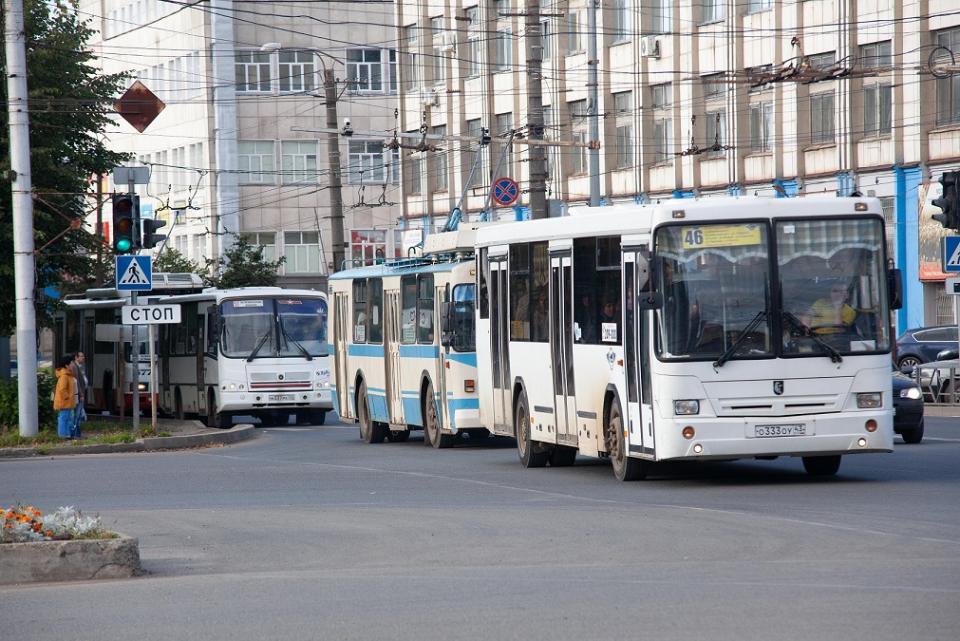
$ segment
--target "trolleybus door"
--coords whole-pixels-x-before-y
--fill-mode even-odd
[[[333,330],[335,363],[335,376],[338,408],[341,415],[353,416],[349,402],[349,390],[347,386],[347,335],[346,331],[347,297],[345,293],[339,292],[335,294]]]
[[[385,291],[385,327],[385,382],[389,419],[392,424],[405,424],[401,392],[400,347],[400,296],[399,291]]]
[[[437,352],[437,356],[434,360],[434,366],[433,378],[436,382],[439,394],[438,408],[442,426],[446,428],[450,427],[449,407],[447,399],[447,385],[446,352],[444,347],[440,346]],[[449,301],[449,285],[436,286],[434,290],[434,341],[439,345],[444,320],[442,314],[443,304]]]
[[[646,288],[649,272],[647,259],[635,249],[625,248],[622,255],[623,274],[625,345],[625,361],[629,447],[629,454],[655,455],[653,424],[651,382],[649,371],[649,360],[650,310],[638,307],[640,293]]]
[[[568,248],[560,252],[551,252],[550,305],[550,341],[557,436],[557,444],[578,446],[576,407],[572,349],[573,343],[573,310],[571,252]]]
[[[508,345],[509,337],[509,306],[507,261],[505,256],[490,257],[490,315],[491,357],[493,381],[494,431],[498,433],[513,433],[513,425],[509,353]]]

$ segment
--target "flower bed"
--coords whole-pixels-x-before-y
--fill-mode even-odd
[[[83,580],[103,578],[119,578],[133,576],[140,572],[138,540],[103,529],[100,517],[87,517],[74,507],[63,507],[46,515],[34,507],[18,505],[2,511],[3,522],[0,532],[0,584],[45,581]]]

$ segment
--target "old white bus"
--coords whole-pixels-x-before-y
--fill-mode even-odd
[[[723,198],[597,208],[571,208],[569,217],[493,226],[477,230],[478,271],[477,343],[481,417],[497,434],[516,435],[520,459],[525,466],[570,465],[578,454],[610,458],[618,480],[643,478],[655,462],[798,456],[811,475],[833,475],[844,454],[891,451],[893,444],[890,362],[890,309],[899,305],[899,272],[887,268],[881,207],[875,198],[806,198],[796,199]]]
[[[335,401],[340,417],[358,421],[362,439],[369,443],[407,440],[411,430],[424,429],[424,443],[439,449],[451,446],[459,434],[488,435],[479,420],[479,403],[476,391],[476,356],[474,343],[475,265],[472,255],[472,229],[429,236],[425,248],[427,256],[342,271],[330,276],[330,295],[333,307],[330,331],[334,345]]]
[[[162,303],[181,305],[182,322],[178,325],[162,325],[159,337],[160,408],[179,419],[189,414],[201,415],[212,426],[229,428],[235,415],[253,415],[265,425],[286,424],[292,414],[299,420],[323,425],[327,413],[332,407],[326,331],[327,301],[323,292],[272,287],[246,287],[226,290],[207,289],[197,294],[166,297]]]

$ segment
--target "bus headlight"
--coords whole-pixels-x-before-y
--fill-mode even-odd
[[[920,389],[917,387],[910,387],[908,388],[901,389],[899,394],[900,398],[905,398],[913,400],[917,400],[921,399],[922,395]]]
[[[699,414],[699,400],[674,400],[674,407],[675,415],[695,415]]]
[[[138,391],[142,392],[147,391],[148,387],[148,384],[144,382],[139,382],[137,387]]]
[[[877,408],[881,407],[882,401],[882,394],[879,392],[872,392],[870,393],[859,393],[856,395],[858,408]]]

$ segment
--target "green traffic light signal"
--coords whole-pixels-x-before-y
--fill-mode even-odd
[[[115,245],[116,249],[121,252],[126,252],[130,250],[132,245],[130,240],[125,238],[120,238],[122,239],[118,239]]]

